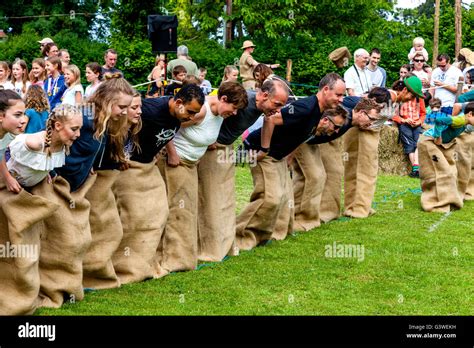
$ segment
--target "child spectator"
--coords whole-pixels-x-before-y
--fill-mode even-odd
[[[84,90],[81,84],[80,75],[80,70],[76,65],[72,64],[65,68],[64,73],[65,82],[68,87],[63,95],[62,102],[64,104],[69,104],[75,106],[81,103],[83,98]]]
[[[33,59],[32,66],[29,76],[30,81],[32,85],[38,85],[42,87],[44,86],[44,82],[47,78],[44,59],[41,58]]]
[[[91,97],[100,84],[102,80],[102,68],[97,62],[93,62],[86,65],[86,72],[85,70],[86,80],[91,84],[87,86],[84,94],[84,98],[87,99]]]
[[[399,126],[399,137],[404,149],[404,153],[408,155],[410,162],[412,166],[412,170],[409,176],[414,178],[419,177],[419,167],[417,147],[418,139],[423,130],[421,126],[423,124],[426,114],[425,104],[423,99],[418,97],[402,104],[399,109],[397,114],[393,117],[393,121]],[[411,81],[418,85],[411,87],[422,95],[422,87],[420,79],[415,79]]]
[[[11,81],[14,86],[14,89],[23,99],[25,95],[27,90],[31,84],[28,77],[28,70],[26,62],[20,59],[16,59],[12,66],[12,79]]]
[[[227,65],[224,69],[224,74],[222,80],[222,82],[231,81],[233,82],[237,82],[239,73],[239,71],[237,67],[233,65]]]
[[[429,57],[427,50],[424,47],[425,43],[424,39],[420,37],[416,37],[413,41],[413,46],[410,51],[408,55],[408,58],[411,64],[414,62],[412,61],[414,57],[417,52],[421,52],[426,61],[428,61]]]
[[[0,86],[4,88],[2,89],[7,89],[14,90],[14,85],[11,83],[10,78],[10,72],[11,74],[10,68],[8,63],[4,61],[0,61]]]
[[[32,85],[28,90],[26,94],[25,100],[25,104],[26,108],[25,115],[28,119],[28,121],[25,132],[30,134],[38,132],[46,128],[46,122],[48,118],[49,109],[49,105],[47,97],[42,87],[38,85]]]
[[[185,67],[181,65],[177,65],[179,66],[174,67],[172,72],[173,76],[174,82],[168,85],[165,90],[165,95],[175,95],[179,90],[182,87],[182,83],[185,79],[187,75],[187,72]]]
[[[450,115],[440,111],[442,103],[440,99],[438,98],[432,98],[434,99],[430,100],[429,107],[430,111],[426,116],[424,124],[427,126],[426,129],[432,128],[435,124],[435,121],[437,117],[449,117]]]
[[[399,81],[403,81],[404,78],[411,72],[412,66],[409,64],[405,64],[401,66],[399,72]]]
[[[60,103],[63,95],[67,87],[65,84],[64,76],[62,74],[62,63],[58,57],[52,57],[46,61],[46,70],[48,77],[44,85],[44,89],[48,96],[48,102],[49,100],[51,110],[53,110],[56,105]]]
[[[273,70],[270,68],[265,64],[259,63],[255,68],[253,72],[253,76],[256,82],[256,88],[260,88],[261,87],[263,83],[268,77],[273,76]]]
[[[199,76],[200,82],[201,80],[200,86],[203,91],[203,92],[205,95],[209,95],[210,94],[212,90],[212,86],[210,82],[207,80],[206,79],[207,69],[201,67],[200,69],[199,67]]]

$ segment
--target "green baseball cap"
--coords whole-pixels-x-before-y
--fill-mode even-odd
[[[416,76],[411,76],[403,80],[404,84],[410,92],[418,96],[419,97],[424,98],[424,95],[422,91],[422,83],[420,79]]]

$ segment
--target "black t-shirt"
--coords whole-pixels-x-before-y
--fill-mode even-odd
[[[167,96],[172,96],[176,95],[179,90],[183,87],[182,83],[173,82],[166,87],[165,90],[164,94]]]
[[[278,160],[282,159],[293,151],[301,144],[308,140],[321,118],[321,111],[320,111],[317,97],[314,95],[309,97],[297,100],[281,109],[281,113],[283,118],[283,125],[279,125],[274,127],[270,148],[268,155]],[[258,150],[261,143],[261,128],[251,133],[244,142],[246,148],[254,149]]]
[[[354,108],[358,103],[362,97],[352,96],[348,96],[344,97],[342,105],[348,112],[348,115],[344,124],[339,130],[338,132],[331,135],[325,135],[315,136],[310,139],[306,142],[309,144],[317,144],[326,143],[336,139],[340,137],[348,131],[352,126],[352,112]]]
[[[139,133],[139,143],[141,150],[140,154],[136,148],[131,156],[131,160],[143,163],[150,163],[159,151],[173,138],[180,127],[180,122],[177,118],[172,116],[169,111],[169,106],[168,104],[171,97],[164,97],[158,98],[150,98],[142,100],[142,113],[141,117],[143,125],[141,130]]]
[[[233,143],[244,131],[254,124],[259,117],[263,113],[257,109],[256,102],[256,92],[252,91],[247,91],[248,101],[248,106],[244,109],[238,110],[237,115],[225,118],[221,126],[217,140],[218,143],[224,145],[229,145]]]

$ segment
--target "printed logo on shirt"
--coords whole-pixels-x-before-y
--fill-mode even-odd
[[[160,133],[159,133],[155,135],[157,139],[156,145],[158,148],[165,144],[175,136],[176,132],[175,130],[168,129],[166,130],[161,130]]]

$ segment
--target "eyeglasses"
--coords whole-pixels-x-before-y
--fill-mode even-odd
[[[414,59],[414,62],[419,62],[417,63],[424,62],[426,61],[424,60],[420,60]]]
[[[343,125],[340,125],[336,124],[332,118],[328,116],[325,117],[333,124],[334,128],[335,131],[340,129]]]
[[[365,114],[370,121],[375,121],[379,119],[370,116],[365,110],[361,110],[361,112]]]

